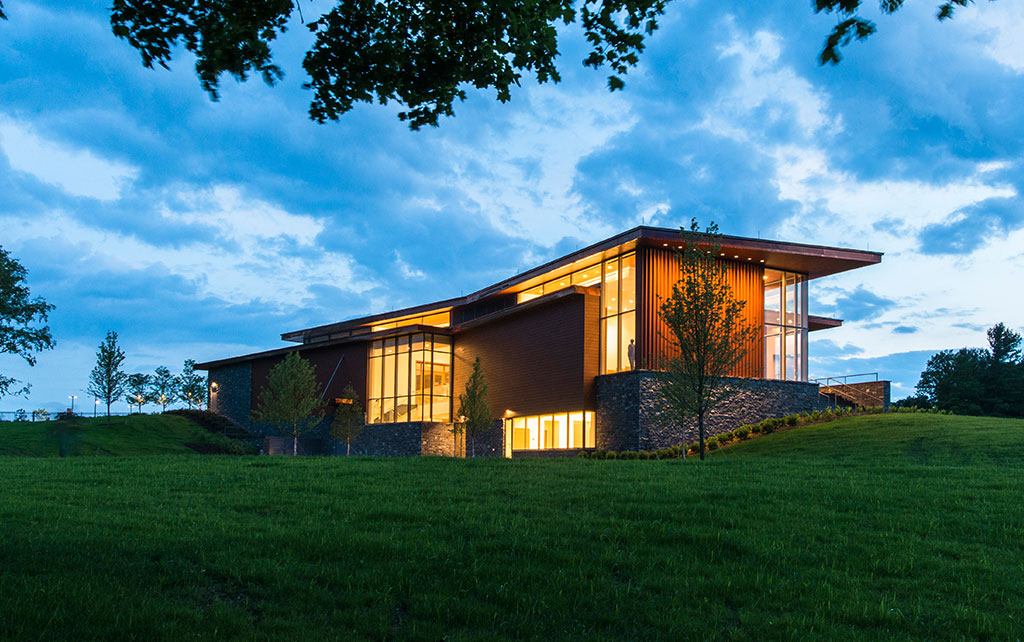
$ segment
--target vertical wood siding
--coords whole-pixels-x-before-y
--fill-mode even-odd
[[[677,254],[672,250],[644,247],[638,249],[638,296],[637,339],[640,368],[657,369],[661,356],[670,354],[670,344],[666,337],[669,331],[658,315],[661,302],[671,294],[673,284],[678,280],[679,262]],[[764,324],[763,283],[764,269],[762,265],[725,260],[728,280],[737,299],[745,301],[744,316],[746,322],[762,330]],[[750,343],[745,357],[730,374],[737,377],[764,378],[764,366],[763,331],[759,331],[756,339]]]

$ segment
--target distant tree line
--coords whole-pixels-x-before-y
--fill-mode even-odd
[[[1021,350],[1022,336],[999,322],[987,331],[989,348],[965,348],[941,351],[931,356],[916,388],[917,394],[897,402],[895,406],[913,406],[945,410],[956,414],[1013,417],[1024,417],[1024,361]]]
[[[144,405],[151,403],[160,405],[163,412],[169,404],[184,402],[189,408],[202,407],[205,396],[205,377],[195,372],[195,362],[190,359],[185,361],[180,375],[175,375],[165,366],[158,366],[152,375],[143,373],[127,374],[122,367],[126,355],[118,344],[118,334],[110,330],[98,348],[96,364],[91,372],[87,393],[106,405],[106,413],[109,418],[111,404],[121,399],[141,413]]]

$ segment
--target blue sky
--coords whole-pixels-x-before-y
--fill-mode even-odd
[[[844,317],[844,327],[811,334],[812,377],[876,371],[894,381],[894,398],[909,395],[928,356],[941,348],[984,345],[984,330],[1000,320],[1019,330],[1024,324],[1020,286],[1024,271],[1024,46],[1024,6],[1005,0],[964,8],[951,23],[934,21],[935,3],[911,3],[895,16],[878,18],[879,33],[846,49],[841,66],[820,68],[815,57],[835,18],[814,15],[808,3],[674,2],[622,92],[605,91],[605,73],[582,68],[585,45],[572,28],[563,34],[560,85],[525,83],[504,106],[489,91],[474,91],[439,128],[411,133],[396,117],[398,107],[364,106],[325,126],[309,122],[301,61],[310,36],[297,24],[279,41],[274,55],[287,74],[278,86],[224,79],[219,103],[202,92],[187,54],[178,54],[170,70],[144,70],[135,51],[110,34],[105,2],[8,2],[0,40],[0,243],[28,268],[30,289],[57,306],[50,322],[58,344],[30,370],[14,357],[0,354],[0,371],[32,382],[31,397],[0,399],[0,409],[65,407],[71,393],[90,406],[84,390],[97,346],[109,328],[118,331],[132,372],[280,347],[280,332],[458,295],[641,223],[676,227],[692,216],[717,222],[725,233],[884,251],[883,265],[811,282],[811,313]]]

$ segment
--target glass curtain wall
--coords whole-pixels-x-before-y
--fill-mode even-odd
[[[505,420],[506,434],[511,433],[512,437],[511,449],[517,450],[565,449],[570,448],[593,448],[595,444],[595,436],[593,412],[571,412],[537,416],[516,417]]]
[[[373,341],[367,366],[367,423],[392,423],[414,421],[450,422],[451,406],[452,344],[450,336],[420,333]]]
[[[765,378],[772,379],[807,381],[807,278],[799,274],[766,269],[764,279],[765,323]]]
[[[604,262],[602,271],[600,328],[601,338],[601,356],[600,373],[605,374],[635,369],[636,305],[636,256],[634,252]]]
[[[551,280],[518,293],[517,302],[522,303],[574,285],[588,286],[601,285],[601,311],[600,315],[601,357],[600,373],[604,374],[633,369],[635,365],[636,309],[636,253],[632,252],[622,256],[607,260],[556,279]],[[630,343],[634,343],[634,359],[630,359]]]

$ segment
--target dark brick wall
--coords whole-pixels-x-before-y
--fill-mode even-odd
[[[459,408],[458,395],[464,392],[475,358],[480,356],[484,377],[488,384],[488,401],[494,416],[499,417],[509,408],[520,416],[585,409],[590,371],[596,372],[597,353],[596,344],[589,335],[597,333],[598,296],[579,293],[536,304],[523,310],[465,330],[454,337],[453,413]]]
[[[597,382],[597,448],[613,450],[651,450],[696,441],[698,431],[695,419],[681,425],[662,413],[657,372],[643,370],[600,376]],[[737,393],[705,419],[706,436],[711,436],[729,431],[743,424],[754,423],[766,418],[782,416],[822,408],[817,384],[756,379],[728,378],[728,383],[739,388]]]
[[[252,391],[252,374],[251,363],[247,362],[210,370],[208,374],[208,386],[216,383],[218,388],[217,393],[210,391],[209,409],[230,419],[247,430],[251,428],[251,410],[250,403]]]
[[[495,421],[490,430],[474,437],[467,437],[465,450],[467,458],[475,453],[476,457],[504,457],[504,422],[500,419]]]

